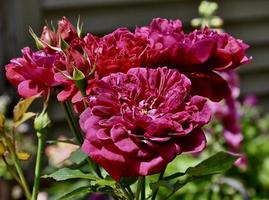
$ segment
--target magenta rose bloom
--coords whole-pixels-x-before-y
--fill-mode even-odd
[[[12,59],[9,64],[5,66],[6,72],[6,76],[10,82],[14,85],[18,87],[18,92],[21,97],[27,98],[39,94],[46,95],[49,89],[59,84],[54,78],[53,64],[55,60],[55,55],[48,54],[43,51],[32,52],[29,47],[22,48],[23,57],[19,58]]]
[[[73,39],[78,38],[78,35],[76,29],[66,17],[63,17],[62,19],[58,21],[58,26],[56,31],[52,31],[48,26],[44,26],[41,35],[40,39],[44,42],[44,47],[45,45],[46,49],[51,51],[53,49],[48,48],[47,45],[48,44],[55,47],[60,47],[59,41],[62,39],[69,44],[70,44]]]
[[[143,65],[148,67],[159,66],[166,66],[177,69],[188,76],[192,82],[192,94],[204,96],[209,98],[213,101],[218,101],[230,95],[229,88],[227,82],[214,71],[227,71],[235,68],[242,64],[249,62],[251,58],[246,57],[246,51],[249,46],[240,40],[234,38],[226,33],[220,33],[206,28],[201,31],[196,30],[188,34],[184,34],[182,30],[182,23],[178,20],[169,20],[157,18],[152,20],[151,26],[137,28],[135,32],[138,35],[143,36],[149,40],[150,46],[145,52],[146,56]]]
[[[230,70],[237,67],[242,64],[249,62],[251,60],[246,55],[246,51],[249,47],[248,45],[224,32],[220,33],[210,29],[206,28],[203,30],[196,30],[185,36],[183,41],[179,41],[181,46],[179,52],[178,62],[179,66],[187,67],[187,70],[199,70],[203,69],[221,71]]]
[[[180,20],[170,20],[158,18],[154,18],[149,26],[141,27],[137,27],[135,31],[136,35],[142,36],[148,39],[150,44],[149,48],[147,48],[145,60],[143,60],[143,65],[148,66],[146,67],[153,66],[158,66],[165,65],[170,66],[170,63],[178,59],[179,40],[180,41],[184,39],[184,34],[182,30],[182,24]]]
[[[85,135],[85,139],[81,149],[105,169],[117,182],[121,177],[134,176],[144,176],[161,172],[169,162],[173,160],[175,156],[185,152],[199,152],[206,146],[206,140],[201,127],[208,123],[210,116],[210,111],[205,98],[198,96],[190,96],[191,82],[187,77],[176,70],[168,69],[165,67],[156,69],[142,68],[132,68],[126,73],[119,73],[111,74],[99,80],[88,98],[89,106],[80,116],[80,125]]]

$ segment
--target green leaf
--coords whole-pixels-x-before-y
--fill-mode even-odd
[[[194,167],[191,167],[187,169],[185,173],[189,176],[203,176],[217,174],[223,173],[232,167],[233,163],[238,159],[238,157],[234,155],[229,154],[231,153],[220,151],[222,152],[219,152],[205,160],[200,163]]]
[[[91,174],[87,174],[77,169],[75,170],[67,168],[63,168],[61,169],[60,169],[51,174],[42,176],[42,178],[52,178],[56,180],[57,181],[61,181],[71,179],[76,179],[78,178],[91,180],[96,181],[99,179],[97,178]]]
[[[185,175],[185,173],[180,172],[176,172],[178,173],[175,173],[166,177],[163,178],[163,180],[169,180],[180,177]]]
[[[29,119],[36,115],[36,113],[30,112],[26,112],[28,113],[23,113],[23,114],[19,120],[14,123],[14,126],[17,127]]]
[[[149,184],[152,191],[155,191],[156,190],[160,187],[164,187],[169,189],[172,190],[174,189],[174,183],[172,183],[168,181],[164,180],[162,180],[152,183]]]
[[[79,164],[80,164],[86,159],[87,159],[88,156],[85,154],[79,149],[75,150],[77,151],[72,152],[69,158],[69,160],[78,165]]]
[[[36,35],[31,27],[29,27],[29,32],[35,41],[36,45],[36,46],[40,51],[40,49],[44,49],[45,47],[45,46],[39,37]]]
[[[231,167],[238,157],[230,154],[230,153],[221,151],[223,152],[219,152],[205,160],[200,163],[194,167],[190,167],[183,173],[179,172],[163,178],[163,180],[158,181],[154,183],[151,183],[150,186],[152,190],[153,191],[160,187],[164,187],[170,189],[171,193],[166,197],[168,198],[178,190],[188,183],[194,181],[202,180],[203,179],[207,178],[211,175],[222,173],[223,173]],[[171,182],[171,180],[177,178],[176,182]]]
[[[58,199],[59,200],[66,200],[73,199],[77,199],[82,196],[88,194],[92,192],[92,190],[88,187],[82,187],[78,188],[69,193],[66,194]]]
[[[82,33],[83,22],[82,24],[80,20],[80,15],[78,18],[77,24],[77,28],[76,26],[78,37],[82,38],[81,37]]]
[[[63,39],[60,37],[59,42],[61,50],[63,51],[69,48],[70,45]]]
[[[28,109],[32,103],[38,96],[34,96],[26,99],[24,99],[18,102],[18,104],[14,107],[13,114],[13,119],[15,123],[20,120],[25,113]]]
[[[103,186],[107,186],[112,188],[116,188],[116,181],[111,178],[110,176],[106,176],[105,179],[100,179],[95,181],[96,184],[103,187]]]

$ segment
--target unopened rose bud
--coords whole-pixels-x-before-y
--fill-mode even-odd
[[[37,132],[42,133],[47,129],[45,128],[48,128],[51,122],[47,113],[48,112],[43,112],[37,116],[34,121],[34,127]]]

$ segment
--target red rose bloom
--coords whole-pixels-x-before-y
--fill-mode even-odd
[[[148,45],[148,41],[143,37],[131,33],[128,29],[124,28],[120,28],[109,34],[101,38],[95,51],[96,57],[96,67],[98,75],[101,77],[108,75],[111,73],[120,72],[127,72],[130,68],[135,67],[139,67],[142,65],[142,61],[144,54],[145,50]]]
[[[65,56],[60,56],[56,64],[57,69],[61,69],[62,73],[57,73],[57,80],[63,83],[64,90],[58,95],[58,99],[61,101],[72,99],[72,103],[76,105],[76,111],[81,111],[82,110],[77,108],[84,108],[82,101],[82,97],[75,86],[75,81],[69,80],[61,74],[64,73],[72,76],[73,70],[73,66],[77,67],[81,71],[87,76],[95,64],[96,72],[91,77],[87,77],[88,82],[92,82],[91,79],[97,79],[115,72],[126,72],[133,67],[140,67],[142,63],[143,52],[145,52],[145,48],[147,48],[148,42],[145,38],[135,35],[125,28],[120,28],[113,32],[100,38],[94,36],[89,34],[83,39],[73,39],[69,48],[65,52]],[[89,84],[87,92],[88,94],[91,88]]]
[[[53,65],[55,59],[55,55],[48,54],[43,51],[32,52],[29,47],[24,47],[26,48],[22,49],[23,57],[19,58],[12,59],[8,65],[6,65],[6,76],[10,82],[18,87],[18,92],[20,96],[26,98],[42,93],[42,95],[46,95],[49,89],[59,84],[54,78]]]
[[[85,134],[85,139],[82,148],[83,151],[91,156],[91,158],[106,169],[109,174],[116,180],[126,176],[143,176],[161,172],[169,162],[173,160],[175,156],[184,152],[199,152],[206,146],[206,140],[201,127],[208,123],[210,116],[210,111],[205,98],[198,96],[191,96],[190,93],[191,84],[189,79],[178,71],[165,68],[152,69],[144,68],[134,68],[125,73],[121,73],[111,74],[99,80],[88,98],[89,102],[89,108],[84,111],[80,117],[80,125]]]

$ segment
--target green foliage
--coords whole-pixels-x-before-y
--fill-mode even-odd
[[[88,158],[89,157],[85,154],[79,149],[75,150],[77,151],[72,152],[69,158],[69,160],[78,165],[80,164]]]
[[[62,181],[70,179],[79,179],[77,178],[92,180],[92,181],[96,181],[99,179],[97,178],[91,174],[84,173],[81,171],[77,169],[63,168],[62,168],[56,171],[51,174],[47,175],[45,175],[41,178],[52,178],[56,180],[57,181]]]
[[[210,157],[204,161],[194,167],[189,167],[185,173],[189,176],[193,177],[200,176],[204,176],[208,175],[219,174],[223,173],[229,169],[238,158],[239,157],[230,154],[226,152],[219,152],[217,153],[211,157]]]
[[[59,200],[67,200],[76,199],[80,198],[80,197],[90,193],[93,192],[89,187],[81,187],[79,188],[78,188],[69,193],[66,194],[58,199]]]
[[[170,192],[168,196],[165,198],[169,198],[176,192],[188,183],[191,182],[195,181],[208,180],[208,177],[215,174],[221,174],[228,170],[231,167],[238,157],[226,152],[221,151],[208,158],[200,163],[193,167],[189,167],[184,173],[180,173],[178,172],[169,176],[163,178],[163,179],[156,182],[150,184],[152,191],[156,191],[155,190],[160,187],[164,187],[167,188]],[[175,181],[171,181],[175,179],[177,179]]]

